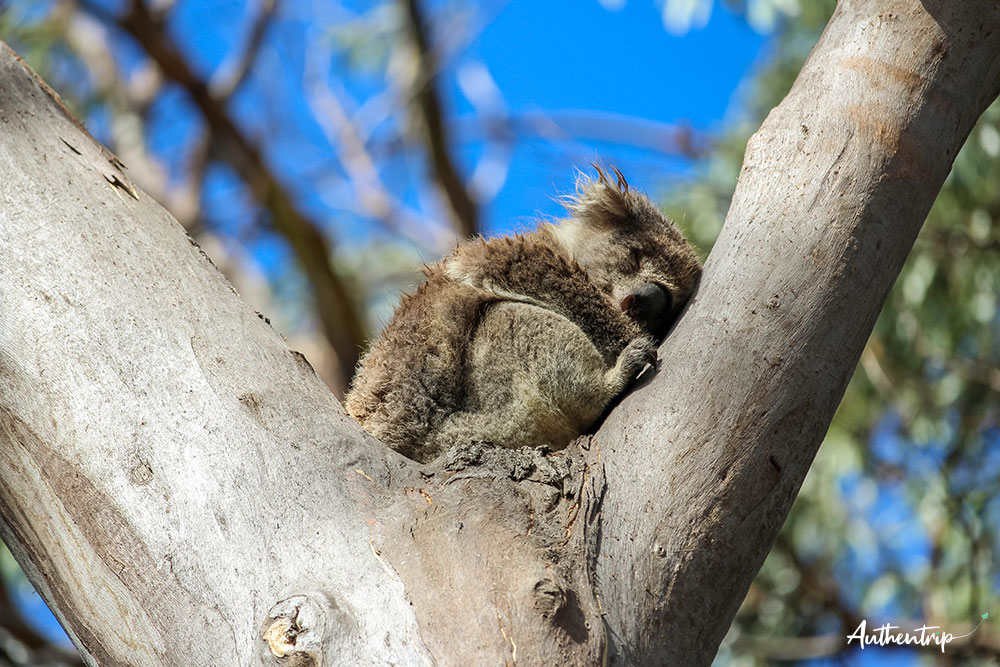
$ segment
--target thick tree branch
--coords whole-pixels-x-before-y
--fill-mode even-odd
[[[95,143],[9,49],[0,50],[0,122],[4,126],[0,168],[0,535],[91,664],[226,665],[273,664],[290,640],[301,651],[324,649],[325,636],[337,637],[329,650],[359,657],[357,664],[420,664],[426,656],[400,582],[373,550],[368,517],[375,494],[401,469],[401,458],[363,435],[305,361],[247,307],[165,211],[133,186],[112,155]],[[279,631],[283,624],[296,627],[294,636]]]
[[[995,3],[955,3],[942,0],[842,1],[791,91],[750,142],[732,207],[705,269],[701,288],[661,350],[661,371],[650,384],[628,397],[596,436],[608,478],[596,571],[598,588],[619,662],[626,664],[708,664],[783,521],[826,430],[886,296],[955,157],[977,118],[1000,91],[1000,7]]]

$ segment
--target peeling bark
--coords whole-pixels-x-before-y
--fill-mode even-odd
[[[430,466],[411,463],[361,432],[298,353],[245,305],[169,216],[132,184],[123,166],[88,136],[9,49],[0,57],[0,533],[90,665],[709,664],[799,487],[877,315],[950,164],[978,116],[1000,89],[1000,6],[996,3],[843,0],[791,93],[752,140],[729,217],[686,315],[661,349],[661,368],[622,402],[596,434],[559,453],[460,446]]]

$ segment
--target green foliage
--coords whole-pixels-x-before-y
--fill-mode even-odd
[[[391,54],[398,45],[403,25],[403,19],[397,3],[378,4],[357,17],[333,25],[330,29],[330,35],[339,52],[346,57],[350,70],[362,73],[379,73],[387,67]]]

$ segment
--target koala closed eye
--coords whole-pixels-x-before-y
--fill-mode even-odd
[[[630,267],[634,273],[638,273],[641,268],[642,253],[640,249],[634,246],[629,248],[629,255],[628,259]]]

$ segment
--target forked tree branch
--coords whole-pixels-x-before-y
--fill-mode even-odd
[[[558,454],[461,446],[430,466],[409,462],[362,433],[297,354],[237,298],[162,209],[133,188],[115,160],[88,137],[10,51],[0,59],[0,408],[0,534],[90,663],[159,665],[390,664],[708,664],[788,511],[900,266],[961,144],[1000,86],[1000,5],[946,0],[843,0],[787,99],[773,111],[750,144],[728,221],[706,265],[700,290],[662,349],[660,371],[623,401],[595,435]]]

